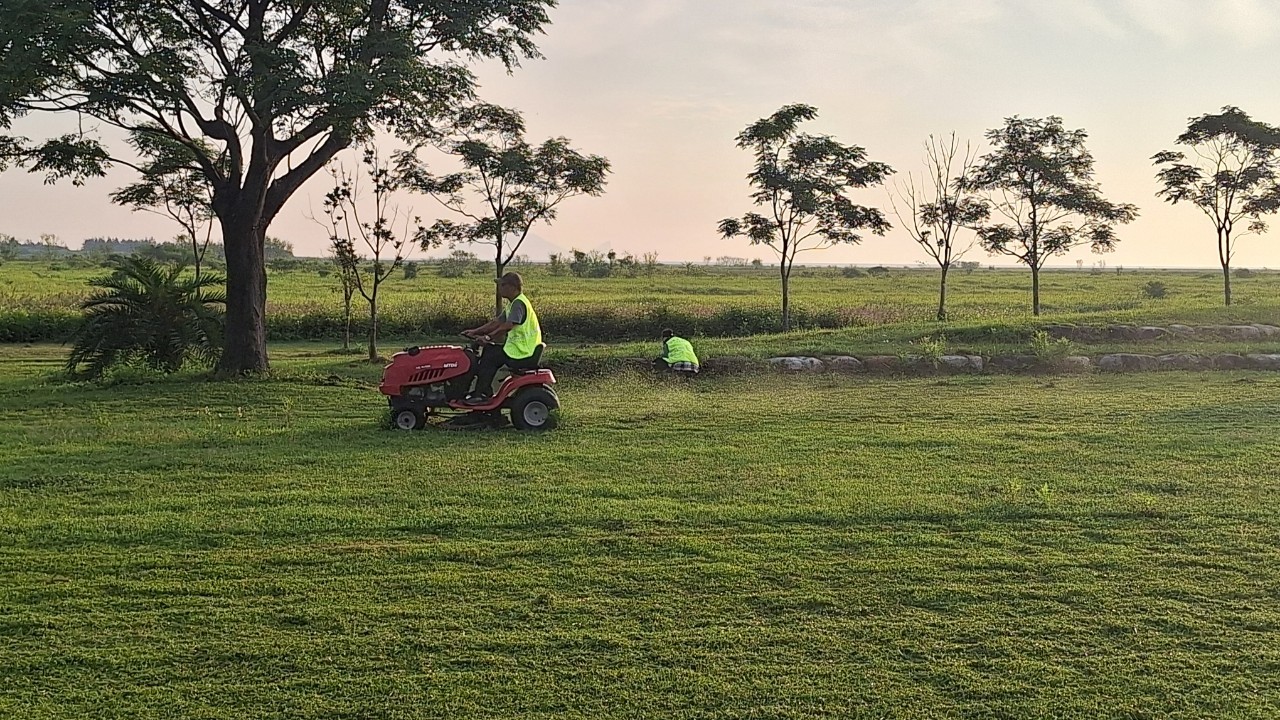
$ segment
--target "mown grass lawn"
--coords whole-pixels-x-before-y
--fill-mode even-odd
[[[335,380],[299,359],[281,358],[275,380],[220,384],[184,380],[96,387],[47,380],[58,359],[51,350],[8,347],[0,355],[0,714],[17,718],[638,718],[991,717],[1272,718],[1280,714],[1280,510],[1276,498],[1280,377],[1229,373],[1057,378],[997,377],[901,380],[749,377],[668,386],[636,376],[563,381],[564,423],[555,433],[402,434],[380,428],[381,398],[360,380]]]

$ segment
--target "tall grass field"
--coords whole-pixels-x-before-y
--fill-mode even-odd
[[[734,269],[709,266],[663,267],[655,276],[584,278],[549,274],[545,266],[522,267],[529,292],[552,339],[601,341],[653,339],[667,326],[698,337],[742,337],[778,331],[781,324],[777,268]],[[1280,322],[1280,273],[1255,271],[1233,279],[1234,307],[1223,308],[1220,272],[1057,270],[1044,273],[1042,293],[1045,321],[1089,321]],[[938,271],[894,268],[878,274],[839,268],[797,268],[792,281],[794,326],[800,329],[834,329],[932,323],[936,314]],[[92,292],[87,281],[110,271],[99,267],[73,267],[65,262],[20,261],[0,264],[0,342],[61,342],[76,325],[75,304]],[[383,333],[390,336],[445,335],[475,324],[492,310],[492,281],[484,267],[460,279],[441,277],[427,265],[411,280],[398,273],[383,286],[380,317]],[[269,273],[268,333],[273,340],[332,339],[343,334],[342,297],[336,273],[321,260]],[[949,319],[959,323],[998,325],[1030,319],[1030,274],[1015,270],[982,268],[972,272],[952,271],[949,283]],[[357,296],[353,329],[358,336],[366,322]],[[1162,286],[1159,297],[1152,297],[1146,288],[1154,282]]]

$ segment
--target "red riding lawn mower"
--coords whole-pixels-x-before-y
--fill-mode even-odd
[[[426,427],[433,416],[448,418],[447,427],[498,427],[507,423],[502,411],[507,410],[512,425],[521,430],[544,430],[554,428],[560,402],[554,391],[555,378],[551,370],[538,367],[544,346],[538,345],[534,355],[523,363],[527,369],[513,369],[489,401],[482,405],[471,405],[464,402],[477,368],[482,342],[468,337],[469,347],[453,346],[412,347],[396,354],[385,368],[379,391],[388,396],[394,427],[404,430],[414,430]]]

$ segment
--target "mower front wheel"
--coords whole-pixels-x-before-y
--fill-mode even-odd
[[[403,408],[394,412],[393,419],[393,423],[396,428],[401,430],[408,431],[418,430],[425,426],[425,417],[422,412],[412,408]]]
[[[559,407],[558,397],[546,387],[534,387],[520,391],[510,404],[510,420],[517,429],[529,431],[539,431],[553,429],[556,425],[556,411]]]

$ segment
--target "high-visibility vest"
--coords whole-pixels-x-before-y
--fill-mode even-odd
[[[665,358],[669,363],[684,362],[688,362],[698,366],[699,361],[690,342],[682,338],[673,336],[666,341],[667,353]]]
[[[542,335],[537,315],[527,297],[523,293],[511,302],[523,302],[526,312],[525,322],[515,326],[508,332],[504,346],[504,352],[508,358],[515,360],[526,359],[533,355],[538,345],[542,343]],[[510,304],[504,314],[504,319],[510,312]]]

